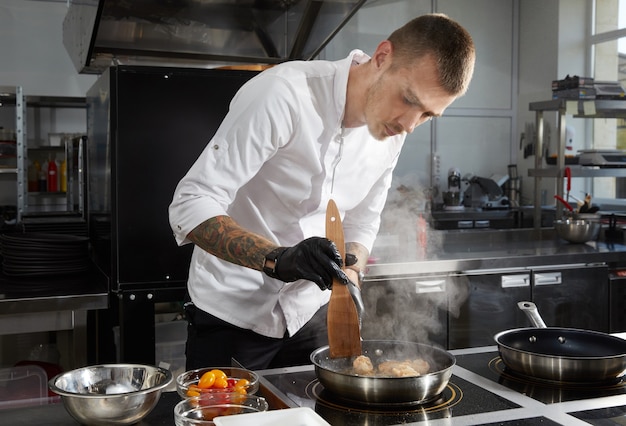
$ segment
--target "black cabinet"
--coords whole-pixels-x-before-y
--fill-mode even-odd
[[[493,337],[497,333],[508,329],[532,326],[524,313],[518,309],[517,303],[526,300],[534,301],[547,326],[589,329],[604,332],[609,332],[609,300],[608,269],[607,265],[589,265],[581,264],[523,268],[507,270],[478,271],[457,276],[453,282],[456,288],[454,294],[456,298],[465,289],[467,296],[461,305],[457,315],[451,310],[449,318],[448,349],[457,349],[495,344]]]
[[[525,314],[517,309],[517,302],[530,299],[531,293],[531,276],[530,271],[522,270],[498,270],[490,272],[484,271],[470,274],[465,274],[455,277],[454,284],[455,290],[453,294],[457,297],[465,292],[467,296],[461,302],[457,315],[454,311],[450,311],[448,345],[449,349],[455,349],[491,345],[495,344],[493,336],[503,330],[519,327],[523,322]]]
[[[532,292],[532,298],[547,326],[587,329],[603,332],[609,332],[609,300],[608,269],[606,265],[591,266],[587,265],[574,266],[570,265],[540,269],[533,269],[532,274],[533,281]],[[530,325],[527,320],[523,325]]]
[[[369,280],[364,283],[362,291],[365,307],[365,312],[363,316],[362,337],[368,340],[376,339],[387,340],[404,340],[446,347],[447,339],[447,321],[449,277],[443,276],[414,276],[398,278],[377,280]]]
[[[110,290],[115,296],[109,321],[120,328],[120,361],[154,363],[154,304],[161,302],[178,302],[184,300],[192,245],[177,247],[168,222],[168,208],[176,186],[212,137],[227,112],[230,101],[238,89],[258,72],[250,71],[137,66],[116,66],[106,70],[88,92],[87,99],[88,140],[87,145],[88,189],[87,217],[94,261],[109,279]]]

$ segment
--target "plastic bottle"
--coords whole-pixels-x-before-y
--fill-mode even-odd
[[[51,158],[48,163],[47,182],[47,186],[48,192],[58,192],[58,173],[57,175],[58,169],[55,160]]]
[[[45,161],[44,164],[40,166],[39,165],[38,178],[38,191],[41,192],[46,192],[47,190],[47,164]]]
[[[61,163],[60,168],[60,191],[63,192],[67,192],[67,163],[65,158]]]
[[[39,174],[41,167],[38,161],[34,160],[29,166],[28,171],[28,192],[36,192],[38,189],[38,180]]]

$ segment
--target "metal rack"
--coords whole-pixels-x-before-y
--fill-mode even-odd
[[[28,158],[27,135],[27,107],[40,108],[86,108],[86,99],[78,97],[32,96],[25,96],[21,86],[0,86],[0,102],[2,106],[11,106],[15,108],[16,159],[16,167],[0,168],[0,174],[16,174],[16,193],[17,223],[21,222],[23,217],[28,212]],[[77,192],[72,187],[66,194],[68,209],[70,205],[70,200],[78,199],[78,206],[83,206],[83,194],[81,188],[81,182],[79,182],[79,188]],[[58,148],[67,158],[71,158],[77,149],[82,156],[83,144],[79,143],[77,147],[72,144]],[[82,172],[83,168],[82,159],[79,155],[78,170],[78,177],[79,181],[83,180]],[[68,180],[70,174],[68,169]]]
[[[575,118],[585,118],[589,119],[604,118],[626,118],[626,100],[570,99],[556,99],[545,101],[529,103],[529,109],[536,112],[536,133],[535,168],[528,171],[529,177],[534,177],[535,190],[534,197],[534,211],[533,222],[535,228],[541,228],[541,200],[540,187],[541,179],[546,177],[563,179],[565,174],[565,161],[564,148],[566,141],[566,115],[570,114]],[[558,133],[556,165],[548,168],[542,167],[544,151],[543,143],[544,123],[544,112],[557,112]],[[570,166],[571,177],[626,177],[626,169],[620,168],[603,168],[579,166]],[[563,186],[556,183],[556,194],[563,197]],[[561,217],[561,211],[557,208],[556,213],[557,220]]]
[[[25,182],[26,182],[25,176],[26,157],[25,153],[26,141],[26,127],[25,123],[26,111],[26,104],[24,100],[23,90],[21,86],[14,87],[4,86],[0,86],[0,102],[2,106],[15,106],[15,112],[16,153],[16,168],[4,168],[0,169],[0,173],[7,174],[16,174],[17,197],[16,204],[18,222],[24,209],[26,192]]]

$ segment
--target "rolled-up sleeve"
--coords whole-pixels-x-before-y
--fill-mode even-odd
[[[288,97],[293,95],[288,86],[279,78],[266,78],[261,74],[245,84],[233,99],[228,113],[212,139],[187,173],[178,184],[169,207],[169,221],[178,245],[189,243],[187,236],[198,225],[213,217],[228,214],[228,209],[240,188],[254,176],[268,159],[274,155],[280,147],[288,142],[297,113],[293,111],[293,102],[286,101]]]

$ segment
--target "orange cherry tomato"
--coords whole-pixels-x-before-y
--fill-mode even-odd
[[[250,383],[248,379],[243,378],[238,380],[237,380],[234,386],[236,388],[242,387],[243,388],[248,387]]]
[[[225,372],[221,370],[217,369],[213,369],[213,370],[209,371],[214,374],[216,379],[218,378],[222,378],[226,380],[228,378]]]
[[[197,385],[193,384],[189,385],[187,392],[186,391],[187,396],[193,397],[194,396],[200,396],[201,392],[199,387]]]
[[[213,370],[203,374],[200,379],[197,386],[202,389],[208,389],[214,386],[214,384],[216,380],[216,376],[214,372],[213,371],[215,370]]]
[[[228,387],[228,383],[227,378],[223,377],[216,377],[212,387],[216,389],[225,389]]]

